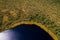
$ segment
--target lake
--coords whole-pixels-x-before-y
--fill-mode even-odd
[[[4,31],[0,33],[0,40],[53,40],[53,38],[45,31],[38,26],[34,24],[22,24],[20,25],[19,25],[15,27]]]

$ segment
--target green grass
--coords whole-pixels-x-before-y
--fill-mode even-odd
[[[60,39],[59,37],[60,37],[59,35],[60,35],[59,33],[60,33],[60,31],[58,29],[60,29],[60,23],[57,23],[60,22],[60,0],[41,0],[39,1],[39,0],[27,0],[27,1],[26,0],[0,0],[0,25],[1,27],[0,27],[0,31],[5,30],[6,27],[9,29],[9,27],[8,26],[10,26],[11,24],[17,21],[18,22],[18,19],[19,21],[27,21],[28,20],[29,21],[33,20],[33,21],[36,21],[41,23],[46,26],[47,28],[50,29],[51,31],[54,32],[58,37]],[[16,18],[10,14],[10,11],[14,11],[17,15]],[[2,16],[6,15],[8,17],[8,21],[3,22],[4,21]],[[2,12],[2,10],[8,9],[7,11],[4,12]],[[27,20],[24,19],[27,19]],[[7,26],[7,25],[9,25]],[[24,11],[25,10],[25,11]],[[57,31],[58,31],[58,32]]]

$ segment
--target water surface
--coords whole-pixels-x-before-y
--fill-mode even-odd
[[[23,24],[19,25],[17,27],[13,28],[10,29],[0,33],[0,40],[53,40],[53,38],[46,32],[38,26],[33,24],[32,25],[26,24]]]

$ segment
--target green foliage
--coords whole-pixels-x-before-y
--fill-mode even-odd
[[[0,12],[0,26],[2,26],[3,16]]]

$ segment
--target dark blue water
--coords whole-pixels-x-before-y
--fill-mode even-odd
[[[6,40],[53,40],[53,38],[46,32],[42,29],[36,25],[32,24],[33,25],[25,24],[21,24],[23,25],[18,25],[17,27],[10,29],[8,29],[10,30],[4,33],[6,34],[7,32],[10,36],[9,38],[6,38]],[[8,32],[9,32],[10,33],[8,33]],[[3,40],[4,40],[4,39],[3,38]]]

